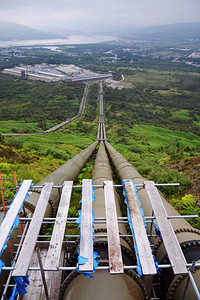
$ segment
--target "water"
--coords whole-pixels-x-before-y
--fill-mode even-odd
[[[70,35],[67,39],[58,39],[38,40],[20,40],[4,41],[0,41],[0,47],[4,47],[23,46],[28,46],[47,45],[55,45],[74,44],[79,44],[98,43],[105,42],[115,40],[118,38],[114,36],[97,35],[91,36],[74,35]]]

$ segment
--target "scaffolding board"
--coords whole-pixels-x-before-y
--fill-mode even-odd
[[[6,241],[9,236],[10,232],[22,205],[29,190],[32,182],[32,180],[24,180],[18,191],[18,192],[11,205],[10,208],[5,216],[5,217],[0,227],[0,254],[2,250]]]
[[[52,189],[53,185],[52,181],[44,184],[36,207],[26,236],[20,253],[18,259],[16,263],[15,269],[12,276],[16,277],[20,276],[21,277],[26,276],[29,266],[32,254],[34,250],[37,239],[42,223],[46,209]]]
[[[44,268],[47,270],[57,270],[59,267],[60,258],[63,242],[66,225],[69,207],[71,196],[72,191],[73,181],[65,181],[63,186],[60,203],[58,209],[51,239]]]
[[[106,218],[107,228],[108,242],[109,262],[110,270],[110,274],[124,273],[123,263],[121,249],[118,224],[116,207],[115,200],[113,182],[111,181],[105,181],[104,184],[104,194],[105,202]]]
[[[93,271],[93,225],[92,218],[93,220],[92,211],[92,180],[90,179],[83,179],[82,196],[82,206],[81,217],[80,238],[80,257],[82,257],[88,260],[87,262],[83,264],[79,264],[79,271],[84,272],[88,272]]]
[[[138,202],[136,193],[133,184],[134,183],[129,181],[125,182],[124,183],[125,189],[131,218],[135,236],[139,257],[142,269],[143,275],[153,275],[157,274],[157,273],[154,260],[147,235],[146,229],[145,228],[143,219]]]
[[[157,189],[154,182],[152,181],[144,181],[145,188],[149,197],[150,202],[152,206],[153,211],[156,218],[161,235],[172,267],[173,271],[175,275],[182,274],[188,274],[188,271],[186,267],[186,261],[177,238],[170,221],[168,218],[168,216],[161,198]]]
[[[30,221],[32,223],[34,219],[35,226],[40,228],[43,223],[55,223],[54,228],[60,238],[57,245],[52,233],[50,242],[40,240],[45,236],[36,234],[36,238],[32,234],[30,238],[30,233],[31,223],[27,234],[23,235],[17,249],[19,255],[16,261],[18,270],[21,270],[23,266],[20,261],[24,251],[23,261],[28,256],[30,259],[27,268],[30,277],[31,285],[27,287],[27,293],[24,299],[32,299],[38,295],[45,297],[44,292],[43,281],[41,275],[42,271],[41,267],[38,263],[38,258],[34,249],[32,256],[29,249],[36,246],[41,248],[42,264],[43,262],[46,281],[50,298],[58,298],[60,284],[62,271],[70,271],[78,269],[76,263],[72,265],[63,265],[64,247],[75,247],[75,242],[65,242],[61,231],[63,231],[67,222],[75,223],[77,218],[67,218],[67,212],[72,190],[72,182],[65,182],[62,188],[61,200],[56,218],[44,218],[41,216],[41,208],[45,212],[52,187],[60,189],[61,186],[53,186],[53,183],[46,183],[43,189],[34,214],[32,218],[26,217],[20,218],[24,223],[27,228]],[[105,202],[108,204],[106,216],[96,218],[93,224],[102,223],[107,223],[107,232],[101,235],[106,241],[113,235],[109,231],[115,222],[114,226],[116,231],[115,236],[131,237],[131,235],[119,235],[118,222],[128,223],[127,217],[114,217],[114,223],[111,216],[115,210],[114,195],[114,187],[122,188],[122,185],[115,186],[111,181],[105,181],[103,185],[99,186],[93,186],[104,189]],[[161,210],[162,206],[162,200],[153,182],[146,181],[144,185],[151,199],[152,206],[157,220],[159,228],[163,237],[163,230],[162,225],[171,218],[177,218],[177,216],[170,216]],[[90,207],[85,210],[90,211],[89,216],[92,216],[91,210],[92,204],[92,180],[84,180],[82,186],[73,186],[73,188],[83,188],[83,203],[90,203]],[[134,205],[134,217],[136,221],[139,213],[136,200],[135,190],[126,183],[125,187],[130,209],[132,212],[131,205]],[[118,245],[121,247],[118,242],[108,243],[108,250],[111,244],[112,250],[111,256],[109,252],[109,264],[95,268],[97,270],[110,270],[117,266],[113,262],[112,255],[118,254]],[[171,264],[158,265],[159,268],[173,268],[177,266],[176,255],[174,251],[174,239],[170,238],[172,259]],[[188,270],[186,269],[191,266],[184,261],[179,261],[179,267],[181,263],[184,268],[176,269],[177,274],[186,274],[177,272]],[[144,232],[140,233],[141,227],[140,225],[141,219],[134,229],[140,238],[144,239]],[[2,272],[5,270],[13,272],[12,276],[16,276],[15,263],[12,267],[8,266],[2,267]],[[49,242],[51,245],[52,255],[57,257],[51,266],[50,259],[50,255],[47,259],[48,254]],[[137,266],[123,266],[122,257],[120,262],[121,270],[128,269],[136,270]],[[147,280],[151,279],[153,271],[146,271],[143,267],[143,274]],[[82,215],[83,226],[84,220],[88,222],[88,213]],[[93,244],[87,245],[89,251],[93,252]],[[39,215],[39,219],[36,219],[35,214],[37,210],[40,211]],[[24,276],[28,272],[24,271],[17,276]],[[145,216],[146,220],[153,220],[151,216]],[[99,233],[94,235],[94,239],[99,238]],[[21,245],[25,236],[25,242],[21,249]],[[0,230],[0,242],[3,233]],[[143,183],[135,186],[143,187]],[[64,205],[62,207],[62,201],[65,197]],[[74,235],[75,241],[79,235]],[[140,240],[136,246],[139,248]],[[189,217],[191,216],[178,216],[179,217]],[[28,240],[29,246],[25,245]],[[200,266],[197,262],[195,266]],[[8,282],[5,289],[9,286]],[[86,242],[88,237],[86,233]],[[166,247],[166,241],[163,240]],[[59,212],[63,213],[62,217]],[[85,239],[82,234],[81,238]],[[170,237],[167,234],[167,239]],[[58,263],[58,256],[60,261]]]
[[[45,299],[45,295],[44,291],[43,282],[41,275],[41,271],[39,270],[37,271],[30,271],[29,273],[29,277],[30,285],[28,285],[26,289],[27,293],[23,295],[23,300],[41,299]],[[59,299],[60,285],[62,273],[62,271],[58,270],[56,271],[58,272],[52,271],[45,272],[45,276],[48,288],[49,295],[50,299]],[[36,250],[34,250],[31,260],[30,265],[30,267],[38,267],[38,259]],[[40,250],[42,262],[44,264],[47,257],[47,248],[41,248]],[[61,250],[60,263],[61,264],[62,264],[64,257],[64,250]]]

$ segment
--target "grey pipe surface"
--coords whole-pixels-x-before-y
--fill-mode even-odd
[[[103,185],[104,181],[109,180],[109,181],[113,181],[112,172],[107,155],[103,142],[100,142],[100,145],[99,150],[96,157],[95,164],[92,174],[93,184],[96,185]],[[103,188],[94,188],[95,192],[95,197],[96,201],[94,201],[93,206],[95,214],[95,217],[105,217],[105,207],[104,192]],[[115,199],[117,214],[118,217],[121,217],[121,213],[120,204],[121,201],[116,191],[115,192]],[[119,229],[121,234],[127,234],[127,232],[124,224],[119,224]],[[100,228],[106,228],[106,224],[95,224],[95,229]]]
[[[184,245],[183,250],[185,256],[186,254],[186,260],[188,257],[188,262],[192,262],[192,260],[198,261],[200,258],[200,232],[192,227],[185,219],[180,218],[178,219],[170,220],[178,240],[180,244]],[[118,175],[121,180],[132,179],[135,184],[142,184],[146,179],[142,177],[134,166],[132,165],[117,151],[107,142],[105,142],[108,152]],[[149,198],[145,189],[143,188],[138,188],[138,194],[139,198],[142,203],[142,207],[144,211],[145,216],[152,216],[152,209]],[[152,238],[150,243],[157,244],[155,256],[159,264],[167,257],[165,248],[163,242],[160,240],[158,243],[158,239]],[[178,294],[183,294],[184,284],[180,285],[183,290],[177,289],[177,283],[174,287],[173,283],[168,289],[168,295],[170,295],[169,299],[182,299],[177,297]],[[168,215],[175,216],[180,214],[165,200],[161,192],[160,195]],[[167,279],[169,279],[168,286],[173,278],[173,274],[170,274],[168,270],[163,272],[161,278],[165,274],[163,281],[163,285],[167,284],[166,283]],[[193,297],[194,293],[191,287],[187,294],[185,299],[195,299]],[[176,276],[175,278],[179,282],[183,280],[183,276]],[[200,270],[195,271],[199,274],[194,277],[199,278],[200,274]],[[198,287],[200,290],[200,283],[198,280]],[[187,249],[191,249],[190,253],[189,253]],[[147,226],[149,232],[150,228],[151,227]]]
[[[146,178],[142,177],[134,166],[130,163],[117,151],[107,142],[105,142],[106,146],[107,149],[113,164],[120,179],[123,180],[128,179],[132,179],[135,184],[143,184],[143,182],[147,180]],[[152,208],[146,190],[142,187],[138,188],[138,192],[139,198],[142,202],[142,206],[144,210],[145,216],[151,216],[152,214]],[[184,219],[174,219],[176,220],[171,220],[172,225],[174,229],[175,230],[180,228],[184,228],[193,229],[193,227]],[[161,192],[160,195],[163,202],[168,215],[173,216],[179,215],[179,214],[176,209],[171,206],[166,200],[163,196]],[[179,242],[181,243],[186,240],[180,236],[179,238]],[[196,237],[197,239],[197,234],[192,235],[192,239]],[[198,234],[198,238],[200,239],[200,237]]]
[[[70,181],[70,180],[74,181],[96,148],[98,141],[95,141],[95,142],[68,161],[60,167],[54,171],[36,185],[42,185],[46,182],[53,182],[55,186],[56,185],[62,185],[64,181]],[[30,197],[27,202],[29,202],[35,206],[36,206],[39,196],[39,189],[36,189],[37,192],[31,192]],[[57,207],[59,199],[59,195],[57,189],[53,189],[50,197],[55,207]],[[45,214],[45,218],[51,216],[50,205],[48,205],[47,210]]]
[[[146,299],[143,292],[142,286],[142,282],[140,278],[134,279],[129,274],[111,275],[106,271],[100,270],[95,272],[92,279],[87,278],[82,274],[78,276],[74,275],[73,279],[66,289],[64,295],[61,299],[70,300],[78,300],[76,299],[85,300],[91,300],[89,299],[98,300],[139,300]]]
[[[85,87],[83,96],[81,102],[78,113],[77,115],[80,116],[82,116],[83,112],[84,104],[85,104],[85,100],[88,88],[88,84],[86,84]]]
[[[102,270],[96,270],[93,280],[87,278],[83,275],[79,275],[74,278],[73,275],[73,271],[65,281],[71,284],[66,284],[66,288],[62,299],[73,300],[79,299],[84,300],[93,299],[98,300],[103,299],[140,300],[145,299],[144,292],[145,288],[140,288],[143,284],[136,274],[131,271],[129,274],[134,274],[134,278],[127,274],[110,275],[108,271]],[[96,185],[103,185],[104,181],[109,180],[113,181],[112,172],[103,142],[100,142],[100,146],[96,157],[95,164],[92,174],[93,184]],[[95,214],[95,218],[101,217],[105,217],[105,208],[104,191],[103,187],[94,188],[95,192],[95,200],[93,203],[93,209]],[[107,238],[100,236],[102,237],[97,238],[98,234],[102,235],[100,230],[106,230],[106,224],[95,224],[94,228],[100,232],[96,234],[95,241],[107,242]],[[117,193],[115,191],[115,198],[117,215],[121,217],[120,203],[120,199]],[[124,224],[119,224],[119,229],[120,233],[126,234],[126,229]],[[121,244],[124,244],[126,248],[130,249],[129,245],[125,241],[121,239]],[[72,281],[68,278],[73,278]],[[102,248],[101,253],[104,251]]]
[[[98,143],[98,140],[68,161],[60,167],[54,171],[36,185],[42,186],[46,182],[52,182],[56,185],[62,185],[64,181],[70,180],[74,181],[94,151]],[[30,192],[30,198],[27,199],[27,202],[31,204],[35,207],[38,201],[40,193],[40,189],[34,189],[36,191]],[[59,199],[58,189],[53,189],[50,197],[56,209]],[[3,271],[0,275],[0,296],[2,293],[2,286],[5,282],[8,275],[8,271]],[[2,255],[1,258],[8,266],[10,262],[9,252],[7,248]],[[44,217],[50,217],[52,214],[52,210],[50,205],[48,204],[46,212]],[[16,238],[17,234],[13,232],[11,237],[12,239],[12,244],[17,244]],[[4,214],[0,211],[0,222],[1,222]]]

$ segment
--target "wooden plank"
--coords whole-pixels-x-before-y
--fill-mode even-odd
[[[59,267],[60,258],[62,247],[65,231],[67,218],[69,207],[72,189],[73,183],[73,181],[65,181],[64,184],[62,191],[61,199],[59,205],[55,222],[51,239],[47,255],[47,257],[44,268],[46,270],[57,270]]]
[[[92,180],[90,179],[83,179],[82,200],[81,222],[80,235],[80,256],[89,259],[87,260],[89,261],[84,264],[83,265],[79,264],[79,269],[81,272],[86,271],[84,272],[93,271],[93,238],[92,217]]]
[[[30,283],[26,288],[27,294],[23,294],[23,300],[37,300],[46,299],[41,275],[41,271],[37,271],[31,271],[27,274],[29,274],[29,279]],[[50,299],[59,299],[59,293],[61,285],[61,283],[62,271],[47,271],[49,272],[45,272],[45,276],[48,288],[49,296]],[[34,250],[34,251],[31,258],[30,267],[37,267],[39,266],[38,261],[36,250]],[[41,248],[40,251],[42,261],[43,265],[44,265],[48,250],[47,248]],[[60,264],[63,264],[62,263],[64,259],[64,250],[61,250]]]
[[[23,295],[23,300],[32,300],[32,299],[36,300],[40,300],[41,298],[42,291],[43,287],[43,283],[41,275],[41,271],[40,270],[38,271],[30,271],[29,274],[29,278],[30,284],[26,287],[26,291],[27,293]],[[39,266],[37,254],[36,250],[34,250],[31,258],[30,265],[32,267],[37,267]],[[43,265],[46,258],[47,253],[47,249],[45,248],[41,248],[40,250],[41,258],[43,263]]]
[[[21,277],[26,276],[31,258],[32,254],[34,250],[37,239],[41,226],[44,216],[49,199],[52,190],[53,184],[52,182],[47,182],[49,183],[45,183],[43,188],[42,188],[40,196],[32,219],[26,236],[21,250],[14,270],[12,275],[16,277],[19,276]]]
[[[55,271],[51,271],[45,272],[45,276],[48,289],[49,297],[51,299],[55,299],[53,300],[59,299],[59,294],[61,286],[62,275],[62,271],[58,271],[58,269],[55,273]],[[59,265],[63,265],[64,257],[64,253],[65,253],[64,249],[61,249],[60,260]],[[43,287],[40,299],[46,299],[45,294],[44,287]]]
[[[1,252],[8,237],[14,222],[17,216],[25,198],[28,192],[32,182],[32,180],[24,180],[13,202],[4,219],[1,224],[0,229],[0,252]]]
[[[182,274],[187,274],[188,272],[186,266],[186,261],[176,236],[170,221],[167,217],[167,213],[165,209],[164,205],[157,189],[154,182],[152,181],[145,181],[144,184],[151,203],[154,214],[156,218],[162,237],[168,256],[169,259],[172,266],[173,271],[175,275]]]
[[[124,273],[123,263],[122,258],[121,248],[119,234],[119,230],[118,225],[116,208],[113,183],[112,181],[105,181],[104,184],[104,192],[105,204],[106,216],[107,228],[108,244],[109,262],[110,270],[110,274]]]
[[[140,209],[135,190],[133,184],[133,182],[124,182],[125,189],[132,222],[136,242],[140,261],[142,269],[143,275],[153,275],[157,273],[155,265],[150,246],[143,220]]]

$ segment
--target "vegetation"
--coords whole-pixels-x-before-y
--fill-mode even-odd
[[[19,79],[13,80],[12,78],[4,77],[0,79],[0,87],[1,91],[0,100],[1,107],[0,116],[0,120],[22,120],[28,123],[37,122],[37,128],[43,129],[46,124],[46,120],[55,122],[56,123],[66,120],[66,116],[71,117],[77,114],[84,89],[84,84],[67,84],[60,82],[49,84],[42,82],[32,81]]]
[[[106,132],[111,144],[121,153],[137,168],[141,175],[157,182],[177,182],[181,183],[180,187],[163,187],[162,191],[168,199],[181,213],[188,214],[192,213],[199,214],[199,209],[195,203],[200,199],[200,195],[197,184],[198,177],[197,172],[200,156],[200,138],[199,69],[182,62],[188,57],[189,52],[181,50],[184,45],[172,46],[148,44],[148,46],[125,43],[121,45],[112,44],[84,45],[70,47],[60,46],[61,52],[56,52],[42,48],[20,49],[23,53],[23,57],[13,57],[8,53],[1,56],[0,68],[14,66],[17,62],[31,64],[43,62],[52,63],[74,63],[97,72],[106,72],[113,71],[114,79],[121,80],[122,73],[124,77],[122,84],[126,87],[120,91],[104,85],[104,107],[106,123]],[[6,138],[0,137],[0,169],[4,177],[12,177],[13,170],[17,171],[18,182],[31,177],[35,184],[60,165],[75,155],[94,141],[96,137],[98,114],[98,96],[99,88],[98,84],[92,84],[89,89],[84,116],[69,124],[60,130],[46,135],[40,135]],[[1,109],[0,114],[1,133],[11,132],[16,133],[40,132],[56,124],[77,113],[84,88],[84,84],[54,83],[44,83],[13,78],[9,76],[1,75],[0,80],[1,93],[0,98]],[[79,207],[80,193],[73,191],[73,198],[70,208],[70,216],[76,216]],[[77,181],[78,185],[83,178],[91,178],[91,173],[94,161],[92,159],[86,166],[78,177]],[[191,224],[200,229],[199,219],[193,220]],[[177,64],[172,61],[177,54],[182,57]],[[193,49],[199,49],[196,45],[187,45]],[[76,232],[76,227],[67,229]],[[9,191],[6,197],[12,197]]]
[[[168,89],[162,90],[167,92],[164,94],[155,90],[155,86],[147,89],[146,85],[141,83],[136,87],[119,91],[111,88],[106,88],[105,97],[105,115],[109,123],[117,123],[115,124],[123,123],[129,126],[136,124],[149,124],[157,126],[160,126],[174,130],[186,131],[195,133],[196,135],[200,135],[200,115],[199,92],[184,91],[182,90],[172,93]],[[195,91],[195,82],[193,88]],[[176,85],[178,88],[179,82]]]
[[[173,198],[171,203],[181,214],[186,215],[198,215],[199,217],[195,218],[188,218],[187,221],[194,227],[198,229],[200,229],[200,213],[200,208],[196,206],[196,200],[197,202],[196,196],[191,194],[188,194],[186,195],[180,199],[181,198]]]

